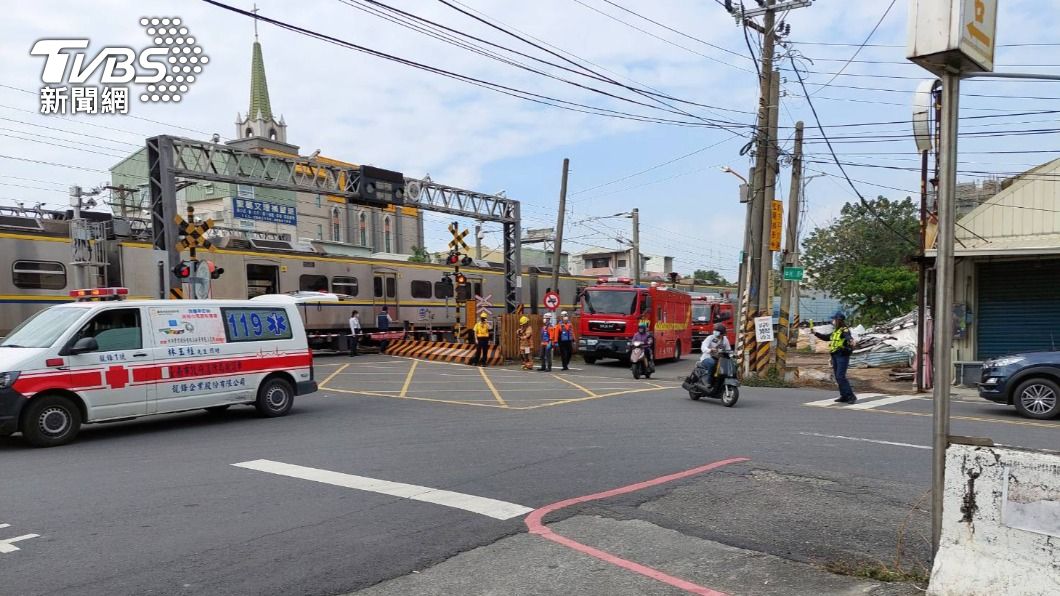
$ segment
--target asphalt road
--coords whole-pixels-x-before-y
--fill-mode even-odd
[[[880,399],[881,405],[858,410],[810,404],[830,397],[823,391],[745,388],[735,409],[710,400],[692,402],[677,385],[693,361],[661,366],[652,381],[634,381],[623,367],[603,365],[552,374],[504,369],[489,370],[376,356],[318,358],[317,373],[326,388],[298,400],[290,417],[258,419],[249,407],[219,415],[197,412],[86,428],[76,444],[42,451],[25,447],[17,437],[0,439],[0,542],[30,535],[0,550],[0,594],[333,594],[354,591],[427,569],[457,555],[515,540],[534,543],[521,515],[502,520],[456,506],[401,496],[403,488],[357,488],[374,479],[434,488],[533,508],[734,457],[750,458],[725,472],[709,472],[588,509],[571,510],[565,523],[593,534],[579,516],[606,513],[611,519],[641,520],[688,535],[796,561],[819,562],[879,547],[881,559],[890,548],[886,537],[923,495],[930,479],[930,401]],[[1023,420],[1010,408],[977,401],[953,403],[953,432],[1033,448],[1056,448],[1060,423]],[[233,465],[258,460],[302,466],[314,481]],[[482,587],[507,574],[506,568],[484,566],[462,580]],[[556,593],[540,575],[532,575],[515,592]],[[923,562],[925,554],[914,546],[910,556]]]

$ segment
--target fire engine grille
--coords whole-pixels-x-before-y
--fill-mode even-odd
[[[602,332],[624,332],[626,328],[625,322],[619,321],[589,321],[588,325],[589,331]]]

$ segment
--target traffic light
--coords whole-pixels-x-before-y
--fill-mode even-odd
[[[462,273],[457,272],[454,277],[456,284],[461,285],[466,284],[467,280],[466,276]]]
[[[175,276],[180,279],[186,279],[190,277],[192,273],[192,263],[188,261],[182,261],[173,267],[172,271]]]

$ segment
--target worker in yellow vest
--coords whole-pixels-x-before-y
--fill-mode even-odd
[[[850,330],[846,324],[844,312],[836,312],[833,317],[833,330],[831,334],[824,334],[813,331],[814,336],[829,343],[829,349],[834,376],[840,392],[840,397],[833,401],[840,403],[847,404],[855,404],[857,399],[847,377],[847,371],[855,343]]]
[[[480,314],[479,321],[475,324],[473,329],[476,343],[476,355],[472,363],[481,366],[485,366],[488,360],[489,342],[491,328],[488,319],[488,315],[485,311]]]

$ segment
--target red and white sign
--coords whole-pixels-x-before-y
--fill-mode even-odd
[[[560,298],[559,294],[553,291],[547,292],[544,297],[544,306],[548,309],[554,311],[559,307],[560,302]]]

